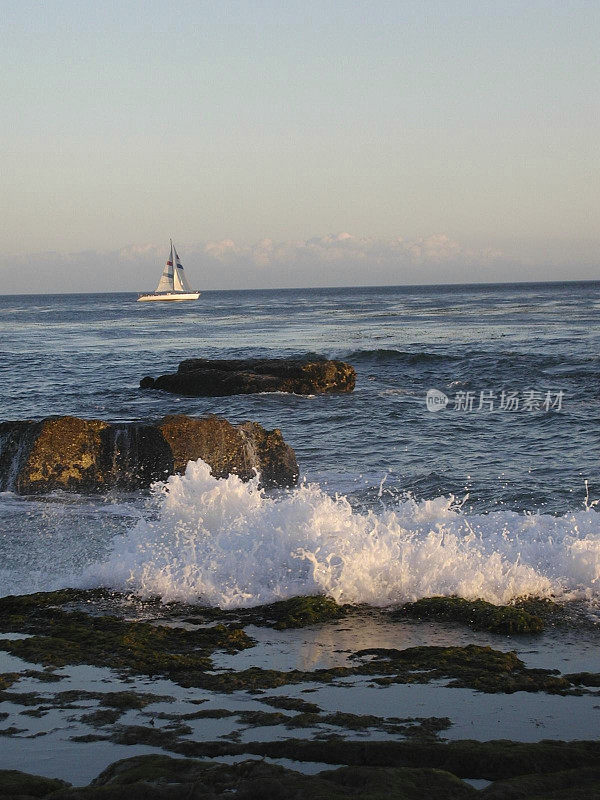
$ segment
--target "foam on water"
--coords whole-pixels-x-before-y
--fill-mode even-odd
[[[371,604],[381,606],[433,595],[456,595],[502,603],[523,595],[587,598],[593,602],[600,596],[600,514],[590,508],[560,516],[499,511],[480,515],[465,513],[451,496],[422,501],[404,499],[378,512],[356,513],[345,497],[330,497],[317,485],[305,484],[276,498],[265,496],[255,480],[245,484],[235,476],[217,480],[203,461],[190,462],[184,475],[174,476],[154,487],[154,507],[125,534],[116,538],[108,560],[88,567],[80,584],[87,586],[104,585],[146,596],[160,596],[165,601],[202,601],[225,608],[256,605],[302,594],[326,593],[340,602]]]

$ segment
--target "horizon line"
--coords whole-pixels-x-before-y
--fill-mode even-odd
[[[202,289],[200,294],[215,293],[256,292],[323,291],[342,289],[402,289],[413,288],[418,289],[454,287],[489,287],[519,285],[526,286],[561,284],[593,284],[600,283],[600,277],[596,279],[565,279],[526,281],[528,280],[512,281],[478,281],[466,283],[462,282],[433,283],[423,284],[367,284],[324,286],[285,287],[264,287],[237,289]],[[116,292],[61,292],[45,293],[23,292],[0,294],[0,297],[48,297],[89,295],[93,296],[104,295],[139,295],[138,291],[131,290]]]

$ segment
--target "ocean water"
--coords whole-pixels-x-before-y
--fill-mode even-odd
[[[31,419],[59,413],[114,420],[151,420],[169,413],[220,414],[235,423],[251,418],[268,428],[278,427],[297,454],[302,481],[295,490],[264,492],[235,478],[216,481],[201,461],[149,492],[92,497],[60,493],[31,498],[0,494],[0,592],[4,594],[72,586],[105,586],[171,599],[201,600],[225,607],[262,603],[299,594],[324,592],[339,600],[383,606],[434,594],[456,594],[502,602],[527,594],[582,600],[594,614],[600,598],[600,375],[600,282],[225,292],[205,292],[196,304],[138,304],[130,294],[0,297],[0,395],[2,420]],[[183,398],[139,388],[140,377],[174,371],[182,358],[276,357],[309,353],[345,359],[357,368],[357,389],[350,395],[310,396],[263,394],[225,398]],[[426,395],[432,388],[447,395],[448,407],[434,413],[427,408]]]

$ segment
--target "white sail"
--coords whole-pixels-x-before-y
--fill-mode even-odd
[[[171,248],[170,255],[167,260],[162,274],[156,289],[156,293],[163,292],[172,292],[174,289],[174,276],[173,253],[173,246],[171,242]]]
[[[188,282],[181,262],[175,247],[173,247],[174,259],[175,290],[180,291],[191,292],[192,290]]]
[[[145,294],[141,294],[137,297],[138,302],[165,301],[177,301],[196,300],[200,297],[200,292],[191,289],[187,280],[180,260],[176,250],[171,239],[171,246],[169,258],[167,260],[156,289],[154,293]]]

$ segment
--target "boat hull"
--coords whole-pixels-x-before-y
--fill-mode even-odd
[[[173,292],[174,293],[152,293],[140,295],[137,299],[137,302],[162,302],[167,301],[174,302],[197,300],[201,293],[199,292],[181,292],[177,293]]]

